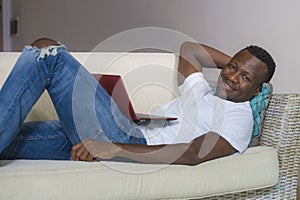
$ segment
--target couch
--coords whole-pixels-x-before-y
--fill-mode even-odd
[[[259,146],[249,148],[241,155],[234,155],[210,161],[194,166],[146,164],[107,161],[90,163],[77,161],[34,160],[0,160],[0,199],[14,199],[30,200],[41,199],[45,200],[56,199],[144,199],[277,199],[295,199],[300,158],[300,94],[274,94],[268,108],[263,126],[263,131]],[[175,55],[167,53],[77,53],[72,54],[92,73],[99,73],[120,74],[123,78],[135,108],[138,112],[148,112],[156,106],[165,103],[178,94],[176,88],[176,71],[177,59]],[[46,91],[28,115],[26,121],[37,120],[57,119],[56,113]],[[12,67],[20,53],[16,52],[10,53],[0,53],[0,87],[2,86]],[[208,76],[215,77],[214,72],[207,71]]]

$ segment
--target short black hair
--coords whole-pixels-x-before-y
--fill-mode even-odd
[[[246,50],[248,51],[257,58],[267,65],[267,76],[265,82],[269,82],[271,79],[275,71],[276,65],[272,57],[266,50],[261,47],[255,45],[251,45],[241,50]]]

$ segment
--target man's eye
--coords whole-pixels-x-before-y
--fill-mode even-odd
[[[249,81],[249,78],[248,77],[244,75],[242,78],[244,79],[242,80],[246,80]]]
[[[229,64],[229,67],[232,69],[236,69],[236,66],[232,64]]]

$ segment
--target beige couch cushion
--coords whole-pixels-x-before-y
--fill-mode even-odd
[[[261,188],[277,184],[278,180],[278,170],[277,153],[273,148],[267,147],[254,147],[249,149],[243,155],[235,155],[211,161],[195,166],[189,166],[175,165],[171,166],[127,163],[117,162],[107,162],[93,163],[70,161],[46,161],[42,160],[34,161],[23,160],[7,161],[0,161],[0,199],[20,199],[24,200],[41,199],[45,200],[52,199],[70,199],[74,200],[103,199],[153,199],[184,198],[201,197],[213,195]]]

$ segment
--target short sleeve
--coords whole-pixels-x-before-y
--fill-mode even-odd
[[[241,153],[245,151],[247,148],[250,142],[252,133],[253,125],[253,119],[251,110],[250,105],[248,109],[248,107],[244,107],[231,109],[228,113],[226,118],[226,122],[223,129],[221,133],[221,136],[225,139],[237,150]]]
[[[204,94],[208,92],[209,92],[209,87],[210,89],[208,82],[204,79],[203,74],[202,72],[197,72],[188,76],[185,80],[181,86],[179,86],[179,90],[182,95],[190,93],[192,88],[193,93],[198,94]]]
[[[232,147],[236,149],[240,153],[244,152],[247,148],[250,142],[252,133],[253,123],[252,111],[249,102],[238,103],[230,102],[223,100],[226,103],[222,104],[218,103],[217,105],[214,105],[215,113],[213,114],[214,118],[212,124],[211,131],[216,132],[232,145]],[[224,112],[221,111],[224,110]]]

